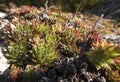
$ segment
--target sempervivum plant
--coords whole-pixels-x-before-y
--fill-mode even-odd
[[[101,38],[100,33],[96,30],[95,29],[91,31],[88,35],[88,41],[92,47],[98,46],[102,39]]]
[[[120,62],[118,58],[120,57],[120,47],[118,46],[114,46],[111,44],[107,43],[104,41],[103,40],[101,44],[98,45],[100,46],[96,46],[98,47],[94,50],[92,50],[88,53],[88,57],[91,62],[95,65],[97,69],[99,69],[103,68],[111,70],[112,68],[112,66],[114,66],[118,68],[119,68]]]
[[[63,53],[61,54],[67,55],[65,54],[69,55],[69,56],[74,54],[75,53],[79,53],[80,51],[80,49],[77,44],[78,44],[85,40],[86,36],[86,33],[84,28],[72,29],[68,28],[64,28],[64,31],[59,34],[60,39],[61,37],[60,41],[60,45],[59,45],[61,50],[59,51]]]
[[[13,81],[14,82],[16,82],[18,78],[22,76],[22,72],[20,68],[13,65],[11,66],[10,77]]]
[[[57,46],[56,42],[57,42],[55,34],[47,34],[45,37],[45,42],[43,43],[37,44],[39,45],[34,45],[33,48],[33,52],[35,56],[35,59],[33,59],[37,62],[36,63],[43,65],[48,65],[48,63],[53,62],[54,59],[58,58],[57,53],[56,47],[57,49],[56,45]]]
[[[6,50],[7,48],[6,54],[5,56],[7,57],[10,64],[14,64],[18,66],[24,66],[24,67],[29,64],[36,65],[36,64],[41,66],[42,65],[47,65],[49,63],[54,62],[52,61],[58,57],[56,51],[55,52],[56,48],[57,45],[56,45],[58,41],[57,40],[59,39],[56,39],[56,35],[54,30],[49,30],[51,29],[46,26],[42,25],[36,27],[28,25],[25,26],[21,26],[17,27],[14,29],[12,29],[6,28],[4,32],[5,37],[5,41],[7,45],[7,46]]]

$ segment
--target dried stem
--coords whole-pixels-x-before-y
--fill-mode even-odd
[[[48,0],[46,0],[45,5],[45,10],[49,9],[48,8]]]
[[[77,8],[73,17],[72,16],[72,20],[76,15],[76,13],[80,10],[81,11],[85,4],[86,0],[80,0],[80,2]]]
[[[104,15],[105,14],[101,14],[100,18],[97,20],[92,29],[92,30],[96,29],[98,25],[102,19]]]

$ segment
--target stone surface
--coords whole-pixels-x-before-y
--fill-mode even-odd
[[[2,49],[1,49],[4,45],[4,42],[0,41],[0,71],[0,75],[4,73],[4,72],[9,66],[9,64],[7,64],[7,60],[2,52]],[[1,32],[4,27],[5,29],[5,26],[10,22],[6,19],[0,19],[0,30]],[[1,37],[2,37],[1,33],[0,36]],[[1,16],[1,12],[0,14]],[[0,18],[1,18],[1,17],[0,16]]]
[[[5,58],[3,52],[2,54],[1,46],[0,48],[0,75],[4,73],[4,71],[11,65],[7,64],[7,59]]]
[[[8,15],[6,13],[0,12],[0,18],[4,18]]]
[[[0,32],[9,22],[7,19],[0,19]]]
[[[117,36],[113,35],[106,35],[102,36],[102,38],[108,40],[106,41],[114,44],[120,44],[120,35],[115,35]]]

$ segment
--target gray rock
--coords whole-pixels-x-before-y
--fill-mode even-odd
[[[1,47],[0,48],[0,75],[4,73],[7,68],[8,70],[9,65],[10,66],[7,62],[7,60],[2,52]]]

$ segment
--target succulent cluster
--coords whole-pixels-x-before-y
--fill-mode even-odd
[[[86,34],[85,28],[80,27],[79,28],[77,23],[74,22],[77,20],[72,19],[71,18],[72,22],[67,20],[69,20],[69,18],[66,13],[62,13],[61,12],[59,11],[55,12],[53,12],[52,13],[51,8],[47,10],[43,9],[37,9],[34,7],[24,6],[22,6],[16,9],[18,11],[14,11],[15,7],[12,11],[12,6],[9,12],[11,13],[12,12],[13,17],[10,21],[10,22],[6,27],[2,29],[3,31],[4,37],[3,35],[6,45],[8,46],[4,50],[6,54],[5,55],[9,60],[7,61],[11,64],[14,64],[21,67],[21,66],[26,67],[26,65],[30,64],[48,65],[49,62],[53,62],[55,59],[60,58],[61,54],[62,55],[70,56],[75,53],[80,53],[80,48],[76,45],[79,43],[80,43],[85,40]],[[73,28],[69,28],[70,26],[71,25],[73,25]],[[9,16],[5,19],[8,19],[9,21]],[[58,14],[58,12],[60,12],[61,14]],[[32,10],[34,11],[30,11],[30,9]],[[14,6],[14,4],[11,5]],[[24,8],[23,10],[21,9]],[[71,24],[69,25],[66,24]]]
[[[38,9],[35,7],[26,6],[22,6],[18,8],[12,8],[14,4],[10,5],[12,6],[9,12],[13,15],[6,18],[4,18],[9,20],[9,22],[1,31],[2,38],[5,42],[6,46],[3,49],[5,56],[8,60],[8,64],[9,62],[11,64],[9,76],[11,76],[7,78],[13,79],[16,82],[17,82],[21,79],[23,80],[19,82],[35,82],[33,81],[40,82],[105,82],[107,81],[106,77],[107,75],[105,72],[109,73],[109,71],[112,75],[108,77],[114,78],[111,76],[115,73],[117,73],[119,77],[120,60],[119,62],[120,56],[120,50],[119,52],[120,47],[119,46],[115,46],[103,41],[101,37],[99,32],[96,30],[89,31],[89,29],[80,26],[79,16],[71,14],[73,16],[71,17],[70,18],[68,13],[63,13],[55,9],[55,7],[46,9],[42,8]],[[107,69],[107,70],[101,72],[102,68]],[[75,56],[73,55],[76,54]],[[35,78],[30,78],[33,77]]]
[[[60,36],[61,40],[60,38],[60,46],[59,44],[60,48],[60,53],[61,51],[63,55],[64,54],[67,56],[71,56],[75,53],[80,54],[80,47],[77,45],[79,44],[85,40],[86,36],[86,34],[85,29],[80,28],[76,29],[71,29],[65,28],[65,31],[61,32],[59,36]]]
[[[101,42],[102,39],[101,38],[100,33],[96,30],[92,30],[88,35],[88,41],[91,45],[92,46],[98,46]]]
[[[119,52],[120,48],[119,46],[115,46],[115,45],[111,43],[107,43],[106,40],[102,40],[101,44],[98,46],[97,46],[95,50],[91,50],[88,54],[88,58],[91,63],[95,66],[97,66],[95,67],[99,70],[100,69],[105,69],[106,70],[108,74],[106,74],[114,80],[119,80],[119,76],[120,76],[118,72],[115,71],[119,71],[120,67],[120,59],[119,61],[120,55],[120,50]],[[114,74],[114,73],[117,73],[117,78],[113,78],[115,77]]]
[[[14,29],[9,29],[9,27],[4,29],[4,31],[5,41],[7,45],[7,49],[6,49],[7,51],[5,56],[9,59],[9,63],[14,64],[20,66],[26,66],[28,64],[38,64],[42,65],[46,64],[46,66],[48,62],[52,62],[53,60],[57,58],[57,52],[54,50],[56,50],[57,42],[58,42],[56,36],[55,31],[54,33],[51,29],[51,33],[49,27],[43,25],[37,26],[39,27],[34,28],[31,26],[25,25],[27,26],[21,26],[17,27]],[[47,29],[48,31],[45,30]]]

